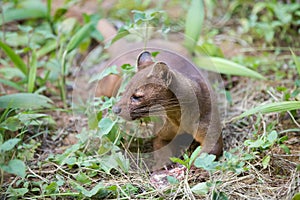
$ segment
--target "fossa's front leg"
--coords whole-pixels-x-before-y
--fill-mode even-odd
[[[156,134],[156,136],[153,141],[154,159],[155,163],[156,163],[154,168],[160,168],[164,165],[166,165],[171,162],[169,158],[174,156],[173,154],[174,148],[171,144],[170,146],[171,141],[176,137],[178,129],[178,127],[176,127],[172,124],[167,121],[166,121],[161,129]]]

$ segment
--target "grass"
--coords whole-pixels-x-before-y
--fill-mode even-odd
[[[1,1],[2,18],[0,65],[0,178],[0,199],[40,199],[44,198],[73,199],[291,199],[300,194],[299,101],[300,88],[299,65],[299,49],[293,47],[291,39],[299,37],[294,31],[295,27],[299,29],[297,3],[284,4],[284,9],[291,17],[280,20],[281,12],[280,7],[271,2],[242,4],[238,1],[226,2],[220,5],[206,1],[196,5],[183,1],[166,2],[167,5],[135,1],[131,4],[119,1],[117,6],[106,10],[98,5],[101,15],[94,14],[79,16],[80,20],[66,16],[66,11],[73,11],[76,1],[70,1],[54,11],[55,1],[48,0],[46,5],[27,0],[27,4],[22,1]],[[102,62],[107,58],[107,54],[103,54],[103,50],[124,37],[129,36],[132,30],[146,30],[138,28],[149,26],[158,27],[164,37],[168,37],[168,27],[176,27],[178,32],[187,34],[185,41],[188,49],[198,56],[204,52],[213,58],[206,62],[213,63],[222,75],[227,98],[230,102],[223,115],[224,155],[219,161],[212,155],[186,156],[172,160],[183,165],[187,168],[176,168],[154,173],[144,163],[136,161],[142,157],[138,150],[135,155],[127,148],[129,143],[145,142],[127,134],[122,127],[123,120],[118,118],[112,113],[111,108],[118,98],[96,98],[89,102],[87,91],[77,96],[83,101],[72,107],[70,86],[77,81],[73,66],[81,64],[82,57],[87,57],[84,63]],[[112,41],[105,44],[102,36],[95,28],[101,16],[124,24]],[[93,63],[91,68],[85,67],[83,73],[88,78],[81,85],[90,86],[105,75],[119,73],[113,66],[97,76]],[[171,8],[175,10],[181,8],[187,15],[177,20],[170,17],[172,13],[162,12],[162,8]],[[232,48],[228,51],[225,44],[218,46],[219,40],[231,40],[236,37],[234,50],[238,50],[238,55],[232,56]],[[132,76],[134,68],[128,65],[122,65],[121,74],[128,79]],[[144,124],[138,122],[133,125],[130,134],[143,134]],[[100,53],[93,57],[86,56],[98,40],[102,42],[97,46]],[[263,36],[260,31],[269,23],[275,25],[269,28],[271,33]],[[195,16],[196,8],[206,10],[205,16]],[[163,184],[158,187],[152,179],[162,177]],[[139,35],[144,39],[152,35],[150,31]],[[198,57],[193,57],[196,63],[206,63]],[[222,17],[223,26],[213,23]],[[258,51],[249,51],[249,46],[256,46]],[[281,30],[290,35],[284,40]],[[255,8],[255,12],[247,12],[248,8]],[[239,13],[238,8],[247,10]],[[185,24],[177,23],[186,20]],[[226,11],[226,5],[231,9]],[[180,41],[176,37],[174,42]]]

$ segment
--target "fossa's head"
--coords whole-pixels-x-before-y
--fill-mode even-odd
[[[167,64],[163,62],[154,62],[152,57],[149,52],[145,51],[140,54],[137,60],[138,71],[132,78],[128,84],[120,100],[113,108],[113,112],[118,115],[127,120],[133,120],[152,115],[160,115],[166,110],[172,110],[177,109],[178,102],[174,95],[169,88],[168,88],[172,81],[173,73]]]

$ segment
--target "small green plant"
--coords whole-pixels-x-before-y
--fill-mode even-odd
[[[36,92],[41,92],[46,90],[45,84],[51,81],[55,83],[60,90],[61,97],[66,107],[66,77],[74,59],[75,53],[84,51],[87,47],[92,38],[99,40],[103,39],[101,35],[95,28],[99,17],[95,15],[90,16],[84,15],[84,25],[82,26],[73,18],[64,18],[65,10],[58,9],[52,17],[51,13],[52,1],[49,0],[46,5],[39,1],[25,0],[27,1],[15,1],[15,4],[6,3],[3,10],[3,29],[0,33],[2,36],[2,41],[0,41],[0,47],[7,56],[5,59],[0,59],[0,61],[5,67],[0,70],[3,72],[3,77],[1,77],[0,82],[21,91]],[[47,19],[43,23],[33,20],[18,26],[19,32],[10,32],[5,30],[7,23],[14,19],[22,20],[29,18],[43,18]],[[35,9],[40,9],[43,14],[31,16],[31,11]],[[9,61],[13,62],[15,69],[11,67]],[[17,82],[11,80],[14,78],[20,78]],[[49,56],[45,59],[40,59],[45,55]],[[23,61],[26,57],[27,62]],[[11,18],[14,13],[14,18]],[[38,4],[40,8],[36,7]]]
[[[186,154],[183,155],[183,160],[179,158],[175,157],[170,158],[170,159],[172,162],[180,164],[186,167],[189,171],[192,166],[194,162],[199,155],[201,150],[201,146],[200,146],[196,148],[193,152],[190,157]]]
[[[270,134],[263,135],[259,137],[255,140],[246,140],[244,144],[250,148],[255,154],[255,151],[263,152],[267,150],[269,150],[277,144],[282,149],[287,153],[289,154],[290,152],[290,150],[283,142],[287,140],[288,138],[287,136],[279,137],[277,131],[274,130],[269,133]],[[270,155],[266,155],[262,160],[262,165],[264,169],[268,167],[271,159],[271,157]]]
[[[184,154],[183,159],[177,158],[170,158],[173,162],[181,164],[187,168],[187,172],[186,177],[188,177],[188,173],[193,164],[195,167],[203,169],[209,172],[211,178],[212,174],[218,171],[226,172],[231,171],[237,174],[241,174],[243,172],[247,171],[247,167],[245,165],[245,161],[254,159],[255,157],[250,154],[240,153],[241,156],[236,155],[233,153],[228,152],[224,152],[223,156],[220,161],[216,161],[216,156],[211,154],[203,153],[199,156],[201,149],[200,145],[192,154],[190,157],[186,154]],[[192,192],[198,195],[207,195],[211,189],[212,191],[212,199],[218,199],[217,196],[222,199],[228,199],[227,195],[223,192],[218,191],[217,187],[223,183],[219,181],[216,181],[212,179],[206,182],[202,182],[195,185],[191,188]]]
[[[278,40],[274,40],[277,38],[280,38],[280,40],[289,43],[295,41],[294,38],[296,38],[298,33],[300,15],[299,14],[299,10],[300,6],[297,2],[293,2],[287,3],[272,1],[267,1],[255,3],[253,2],[241,3],[241,1],[232,1],[231,4],[232,13],[240,15],[240,23],[242,26],[243,33],[250,34],[255,39],[263,39],[269,44],[280,44]],[[238,11],[242,10],[242,12]]]

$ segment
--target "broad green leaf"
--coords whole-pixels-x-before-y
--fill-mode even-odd
[[[294,61],[299,77],[300,75],[300,62],[299,57],[296,56],[292,50],[290,50],[292,54],[292,57]]]
[[[104,170],[105,173],[110,174],[110,171],[113,169],[118,169],[118,165],[119,166],[115,158],[112,157],[114,156],[108,156],[104,157],[101,159],[100,166],[102,170]]]
[[[9,165],[1,165],[0,168],[8,173],[14,174],[19,176],[23,178],[25,177],[26,173],[26,167],[23,161],[16,159],[12,160],[10,160],[8,164]]]
[[[26,64],[23,62],[22,58],[18,55],[7,45],[1,41],[0,42],[0,47],[11,60],[18,69],[26,76],[28,72]]]
[[[133,16],[134,22],[135,24],[139,22],[140,21],[146,21],[147,17],[146,19],[146,13],[141,11],[135,10],[131,11],[134,13]]]
[[[64,159],[64,164],[66,164],[70,166],[71,166],[75,165],[77,161],[76,157],[70,156],[72,157],[66,157],[68,158]]]
[[[245,145],[250,147],[251,148],[255,148],[262,147],[263,146],[265,142],[260,138],[254,141],[248,140],[247,139],[244,143]]]
[[[21,141],[21,139],[17,138],[12,138],[14,139],[10,139],[6,141],[2,144],[0,146],[0,153],[1,151],[4,152],[8,151],[14,148],[17,143]]]
[[[222,58],[216,57],[197,57],[193,59],[197,66],[203,69],[224,74],[232,75],[245,76],[264,80],[267,79],[260,74],[246,67],[231,61]]]
[[[102,138],[103,135],[107,135],[112,129],[116,122],[117,121],[113,121],[109,118],[104,118],[99,122],[98,126],[100,129],[99,133]]]
[[[271,144],[274,144],[278,138],[278,134],[277,131],[273,130],[273,132],[272,130],[270,134],[268,134],[267,139]]]
[[[11,131],[16,131],[22,128],[23,126],[23,125],[19,119],[17,117],[13,116],[14,117],[10,117],[8,118],[0,124],[0,128],[3,129],[5,129]]]
[[[233,119],[238,119],[257,113],[266,113],[279,112],[283,112],[300,109],[300,101],[285,101],[281,102],[278,102],[261,105],[246,111],[239,116]]]
[[[35,51],[32,52],[32,53],[30,65],[29,71],[28,82],[28,92],[31,93],[34,91],[34,86],[36,78],[37,68],[37,57]]]
[[[195,45],[198,40],[200,33],[201,32],[205,14],[203,2],[202,0],[192,0],[190,5],[188,11],[186,18],[185,27],[185,44],[190,51],[193,52],[194,50]]]
[[[175,177],[171,176],[167,176],[167,179],[168,183],[173,184],[178,184],[179,182]]]
[[[211,154],[203,153],[195,160],[194,165],[198,168],[202,168],[209,171],[215,170],[218,165],[218,163],[214,161],[216,158],[216,156]]]
[[[53,103],[52,100],[42,95],[35,94],[29,93],[15,93],[17,94],[12,94],[1,96],[0,97],[0,108],[14,108],[33,109],[41,108],[45,107],[48,108],[52,107],[51,103]]]
[[[192,192],[198,195],[206,195],[209,191],[210,188],[208,186],[206,182],[202,182],[200,183],[199,183],[192,187],[191,190]]]
[[[86,24],[77,31],[75,35],[71,38],[66,48],[66,52],[68,53],[77,48],[82,41],[90,36],[90,33],[94,25],[95,24],[91,22]]]
[[[262,160],[262,163],[263,169],[266,169],[268,166],[271,158],[270,155],[265,156]]]
[[[20,1],[20,2],[17,7],[9,8],[4,10],[3,13],[4,16],[0,18],[0,25],[4,24],[5,23],[14,21],[19,20],[29,19],[40,18],[45,18],[47,15],[47,9],[45,4],[40,1],[32,0],[23,0],[25,1]],[[3,20],[4,18],[4,22]]]

